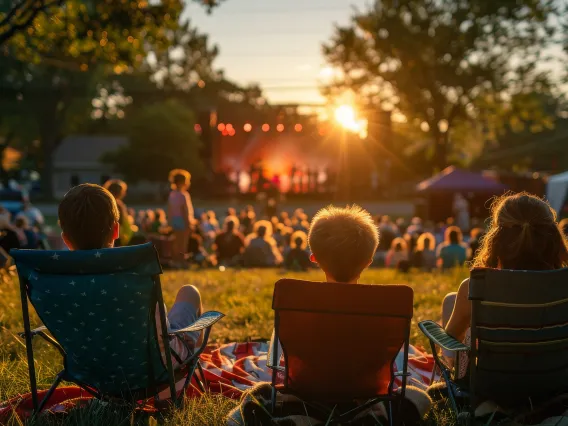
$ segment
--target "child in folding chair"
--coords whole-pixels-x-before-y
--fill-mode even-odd
[[[481,244],[473,261],[473,268],[488,268],[541,271],[559,269],[568,266],[568,244],[560,228],[554,211],[547,202],[533,195],[524,192],[516,194],[503,196],[495,200],[492,206],[491,225]],[[468,299],[469,291],[469,279],[465,279],[461,284],[457,293],[449,293],[443,301],[442,324],[450,335],[468,345],[470,344],[470,335],[471,303]],[[460,358],[458,369],[458,378],[464,377],[467,371],[468,360],[465,356]],[[445,353],[448,363],[453,361],[451,353]]]
[[[109,191],[100,186],[92,184],[82,184],[71,189],[65,196],[60,204],[58,214],[64,242],[70,250],[93,250],[114,247],[114,241],[119,238],[119,211],[114,197]],[[198,319],[202,311],[201,297],[199,291],[194,286],[186,285],[179,290],[172,308],[167,315],[166,322],[169,330],[182,328]],[[184,341],[175,338],[170,341],[170,346],[172,353],[172,361],[174,368],[189,356],[191,349],[200,345],[202,338],[202,332],[190,332],[184,334]],[[162,355],[165,363],[165,354],[161,328],[157,327],[157,335]],[[156,324],[160,324],[159,311],[156,307]]]

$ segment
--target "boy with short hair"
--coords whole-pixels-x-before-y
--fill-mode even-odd
[[[357,283],[361,274],[371,263],[379,242],[379,231],[370,213],[356,205],[344,208],[331,206],[321,209],[314,217],[311,224],[308,239],[308,243],[312,252],[311,261],[318,264],[325,274],[327,282]]]
[[[70,250],[93,250],[114,247],[114,243],[119,237],[119,211],[114,197],[109,191],[99,185],[89,184],[82,184],[71,189],[64,197],[59,206],[58,216],[64,242]],[[177,329],[185,327],[197,320],[202,312],[200,292],[194,286],[186,285],[180,289],[171,310],[167,315],[166,321],[168,329]],[[172,351],[172,362],[175,367],[190,355],[186,345],[179,339],[175,338],[170,341],[170,347]],[[201,332],[184,333],[184,340],[189,344],[190,348],[200,345],[202,338]],[[158,325],[156,330],[163,359],[165,357],[161,329]],[[159,310],[156,308],[156,325],[160,324]]]

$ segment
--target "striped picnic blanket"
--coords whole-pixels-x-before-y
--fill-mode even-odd
[[[261,382],[270,382],[272,371],[266,366],[268,347],[268,342],[250,342],[248,343],[230,343],[219,346],[209,346],[201,356],[202,364],[209,391],[213,393],[220,394],[233,399],[239,399],[244,392]],[[432,356],[424,353],[411,345],[409,355],[409,384],[424,389],[429,385],[434,363]],[[46,406],[46,410],[61,413],[67,412],[70,408],[90,400],[92,396],[77,386],[58,387]],[[30,394],[24,394],[15,397],[0,404],[0,424],[6,424],[14,415],[21,420],[27,419],[31,414],[33,408]],[[187,397],[195,397],[201,394],[193,382],[187,391]],[[399,354],[394,363],[395,370],[399,370],[402,365],[402,354]],[[144,410],[151,412],[155,410],[153,401],[149,400]],[[183,379],[176,384],[179,390],[183,385]],[[40,391],[40,401],[47,390]]]

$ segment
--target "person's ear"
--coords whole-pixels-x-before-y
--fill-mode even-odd
[[[73,251],[74,249],[73,245],[64,233],[62,231],[61,236],[65,244],[70,251]]]
[[[316,264],[318,263],[313,253],[311,253],[309,258],[311,262]]]
[[[120,229],[119,223],[114,223],[113,228],[113,235],[112,240],[113,242],[119,238],[120,234],[119,227]]]

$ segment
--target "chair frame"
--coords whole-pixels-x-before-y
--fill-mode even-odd
[[[408,359],[410,340],[411,319],[408,319],[408,323],[406,328],[404,341],[402,345],[404,351],[403,364],[403,368],[401,372],[395,372],[393,366],[398,354],[395,355],[391,362],[391,378],[388,389],[388,395],[373,396],[365,403],[355,408],[335,416],[335,409],[331,412],[330,417],[326,424],[345,421],[354,417],[365,410],[380,402],[388,402],[389,425],[393,426],[397,424],[400,418],[401,403],[405,397],[407,378],[411,375],[408,371]],[[281,355],[278,350],[279,340],[279,327],[280,323],[279,312],[282,309],[275,309],[274,332],[272,345],[269,349],[268,360],[268,367],[272,369],[272,378],[271,385],[272,389],[271,402],[271,412],[274,413],[276,409],[277,390],[276,385],[277,376],[279,372],[283,373],[287,376],[287,368],[279,366]],[[393,391],[395,378],[400,376],[402,381],[399,394],[395,395]],[[394,418],[393,403],[395,403],[397,414],[396,419]],[[285,347],[282,347],[282,355],[287,359]],[[392,316],[390,315],[385,315],[373,314],[373,316]],[[336,312],[331,311],[326,313],[332,314]]]
[[[168,375],[167,383],[161,383],[168,386],[170,392],[172,403],[177,406],[183,401],[184,394],[197,367],[205,384],[196,377],[196,381],[200,391],[204,392],[207,385],[204,373],[198,358],[206,347],[208,342],[212,326],[225,315],[214,311],[218,315],[213,318],[207,318],[208,311],[193,323],[180,330],[168,332],[160,276],[155,274],[152,278],[153,282],[153,288],[160,315],[160,324],[162,335],[171,338],[180,338],[191,355],[174,370],[172,360],[172,352],[169,344],[164,344],[164,349],[166,361],[165,365]],[[37,380],[34,361],[33,344],[33,337],[38,335],[58,350],[64,359],[66,358],[65,350],[55,339],[47,334],[48,328],[44,326],[31,330],[29,314],[29,278],[20,278],[20,292],[24,327],[24,331],[18,334],[25,339],[30,385],[34,415],[40,413],[62,380],[74,383],[98,399],[117,399],[126,400],[126,398],[119,398],[115,397],[109,398],[87,385],[67,375],[65,369],[58,373],[53,383],[41,401],[38,400]],[[182,332],[204,330],[203,341],[199,348],[191,349],[184,340],[179,337]],[[157,400],[159,391],[164,389],[153,383],[150,387],[132,394],[130,401],[135,403],[140,400],[148,400],[153,393]],[[184,385],[180,392],[176,392],[176,372],[186,372],[187,373]],[[149,326],[158,326],[153,319]],[[149,340],[148,345],[153,344]]]
[[[452,409],[459,423],[470,425],[473,421],[475,414],[475,408],[481,402],[476,394],[476,371],[478,352],[478,347],[474,344],[469,347],[448,334],[443,327],[431,320],[418,323],[420,331],[429,339],[435,363],[435,367],[432,376],[432,382],[438,368],[447,387],[448,395]],[[455,370],[449,367],[438,355],[438,347],[450,352],[456,355],[456,365],[458,365],[461,353],[467,353],[469,357],[467,375],[461,383],[455,380]],[[471,342],[477,342],[478,336],[477,313],[482,300],[472,296],[471,289],[468,298],[471,302]],[[487,269],[481,268],[471,270],[471,278],[484,279]],[[464,410],[460,411],[456,401],[458,394],[469,402]]]

